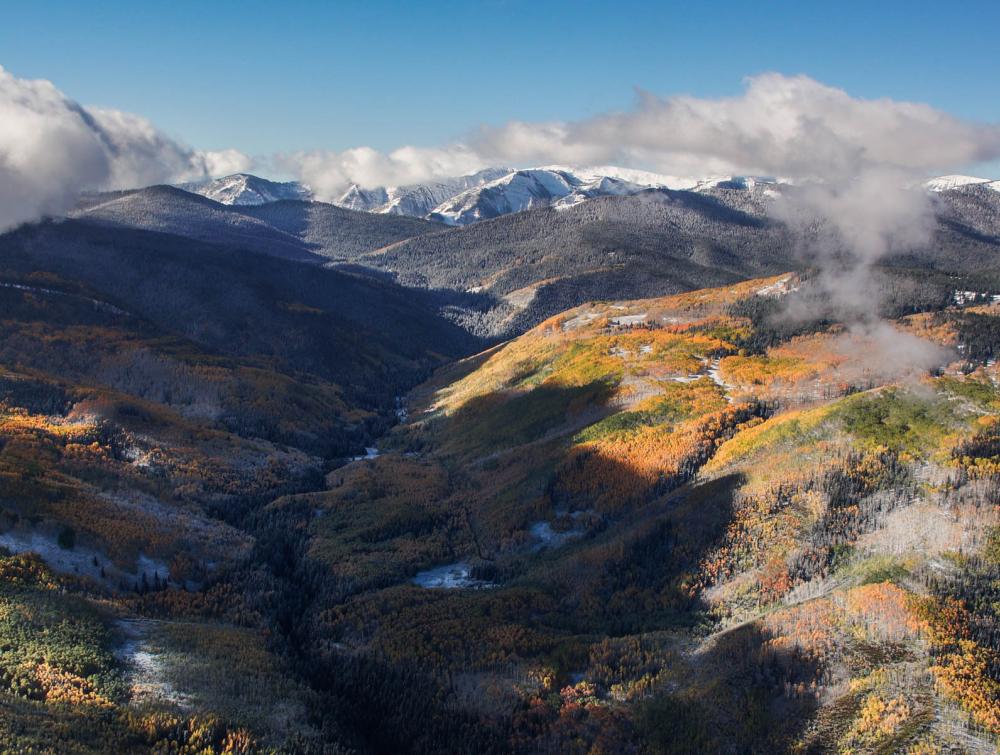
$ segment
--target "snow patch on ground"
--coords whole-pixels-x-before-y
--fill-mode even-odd
[[[60,547],[55,536],[36,531],[11,530],[0,535],[0,545],[13,553],[35,553],[54,571],[63,574],[90,578],[110,589],[118,589],[123,582],[130,586],[139,581],[144,572],[150,582],[156,574],[163,580],[167,579],[169,568],[166,563],[139,554],[134,573],[119,569],[103,552],[77,544],[70,549]]]
[[[731,387],[721,378],[720,369],[720,359],[716,358],[710,362],[707,373],[714,383],[724,390],[726,398],[729,403],[733,403],[734,399],[730,393]]]
[[[456,562],[456,563],[437,567],[420,572],[412,578],[413,584],[429,589],[483,589],[493,587],[493,583],[475,579],[471,577],[471,566],[466,562]]]
[[[548,548],[557,548],[572,540],[582,537],[586,532],[582,529],[578,528],[562,531],[556,531],[548,521],[540,520],[530,525],[529,531],[536,540],[534,550],[540,550]]]
[[[756,291],[756,296],[771,297],[777,297],[785,295],[797,289],[789,285],[793,276],[785,276],[772,284],[762,287]]]
[[[592,322],[598,317],[598,313],[594,312],[586,312],[576,315],[563,323],[561,328],[565,331],[574,330],[582,327]]]
[[[177,690],[166,678],[166,665],[160,652],[149,638],[155,623],[148,620],[120,620],[118,625],[126,639],[116,652],[116,656],[127,667],[133,705],[141,705],[149,703],[165,703],[184,709],[189,709],[193,706],[190,697]]]
[[[618,327],[637,325],[644,323],[647,317],[647,313],[638,313],[640,314],[624,315],[618,316],[611,319],[611,324]]]

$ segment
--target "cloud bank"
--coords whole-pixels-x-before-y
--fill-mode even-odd
[[[82,107],[58,90],[50,81],[19,79],[0,67],[0,230],[46,215],[63,213],[72,207],[82,190],[126,188],[164,182],[192,180],[251,167],[250,159],[236,151],[202,152],[188,148],[163,134],[144,118],[113,110]]]
[[[924,104],[884,99],[860,99],[809,78],[769,73],[750,78],[739,96],[709,99],[688,96],[660,97],[641,92],[632,111],[611,113],[576,122],[514,123],[483,127],[461,142],[438,148],[405,147],[386,154],[365,147],[341,152],[322,151],[281,156],[281,165],[308,183],[327,199],[353,182],[364,187],[404,184],[466,173],[494,165],[613,164],[681,176],[727,174],[780,176],[800,181],[847,181],[866,171],[924,176],[1000,158],[1000,126],[967,122]]]

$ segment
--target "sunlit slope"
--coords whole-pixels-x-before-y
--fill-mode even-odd
[[[454,703],[465,711],[505,710],[518,746],[529,750],[559,743],[582,753],[599,741],[617,750],[644,743],[656,751],[788,750],[885,751],[953,746],[990,752],[998,730],[997,641],[997,466],[1000,462],[1000,381],[991,360],[999,324],[991,306],[947,307],[890,321],[848,326],[816,307],[811,281],[787,275],[650,301],[592,303],[551,318],[519,338],[443,370],[410,397],[407,421],[385,442],[380,456],[333,471],[327,492],[281,499],[273,510],[309,518],[308,557],[329,573],[327,608],[317,611],[311,640],[338,653],[389,658],[472,684]]]

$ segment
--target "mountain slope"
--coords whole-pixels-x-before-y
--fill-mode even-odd
[[[761,216],[733,208],[727,202],[735,190],[714,195],[653,190],[629,197],[600,197],[560,211],[549,208],[503,216],[449,231],[412,239],[360,258],[360,262],[391,272],[405,285],[473,291],[482,298],[492,297],[483,327],[490,332],[510,333],[588,299],[662,294],[739,280],[750,275],[780,270],[795,264],[794,248],[785,229]]]
[[[30,282],[51,275],[60,291],[82,287],[94,296],[170,332],[227,355],[267,359],[286,370],[314,373],[339,383],[353,401],[367,406],[391,404],[394,384],[450,355],[459,354],[474,343],[466,333],[438,316],[434,299],[383,282],[217,244],[199,244],[184,237],[70,221],[29,226],[0,237],[6,280]]]
[[[777,184],[775,179],[728,176],[685,178],[611,166],[586,167],[549,166],[516,170],[499,168],[484,170],[472,175],[405,187],[378,187],[365,189],[353,184],[335,204],[353,209],[382,213],[395,213],[427,218],[452,225],[463,225],[539,207],[568,207],[598,196],[617,196],[634,194],[650,188],[702,191],[722,186],[733,188],[752,188],[756,183]]]
[[[275,256],[302,261],[315,261],[320,258],[308,250],[301,240],[266,223],[202,196],[168,186],[153,186],[145,189],[89,196],[71,216],[84,221],[113,228],[138,229],[188,237],[198,241],[222,244],[270,254]]]
[[[254,207],[239,208],[241,212],[297,237],[315,253],[334,261],[348,261],[368,252],[417,236],[441,230],[440,224],[401,215],[358,212],[324,203],[283,201]]]
[[[326,568],[326,590],[314,608],[308,645],[415,666],[438,678],[452,705],[436,716],[472,713],[487,733],[498,709],[506,713],[507,748],[519,751],[660,750],[684,752],[949,749],[989,753],[1000,735],[1000,696],[990,675],[998,656],[995,613],[998,528],[994,439],[1000,395],[986,355],[996,348],[997,308],[949,309],[853,329],[817,317],[789,330],[783,302],[791,300],[821,313],[822,297],[806,280],[784,275],[723,288],[649,300],[594,303],[560,314],[513,341],[445,369],[410,396],[410,421],[383,443],[381,456],[352,464],[330,477],[330,490],[276,501],[276,512],[323,511],[310,519],[306,560]],[[388,699],[372,693],[365,706],[389,705]],[[959,343],[974,361],[955,360]]]
[[[796,187],[768,182],[727,180],[701,186],[697,191],[648,190],[632,196],[595,198],[565,209],[546,208],[502,216],[448,231],[414,238],[360,258],[359,262],[390,272],[404,285],[472,291],[467,307],[458,315],[468,326],[493,334],[514,334],[567,307],[592,299],[658,295],[739,280],[754,275],[801,267],[811,262],[800,256],[800,240],[768,213],[776,193],[795,193]],[[936,193],[933,198],[938,221],[929,245],[884,260],[889,267],[943,275],[961,274],[996,277],[1000,269],[1000,194],[981,185],[970,185]]]
[[[83,221],[113,227],[161,232],[205,242],[241,248],[294,260],[320,262],[330,259],[343,260],[424,233],[440,229],[440,225],[415,219],[355,212],[325,204],[299,201],[276,201],[258,205],[228,206],[180,189],[162,185],[134,191],[98,195],[87,198],[71,216]]]
[[[10,748],[43,750],[66,740],[82,752],[132,751],[611,752],[995,751],[1000,731],[1000,693],[996,688],[1000,449],[1000,310],[995,304],[949,305],[946,298],[888,284],[901,318],[881,323],[840,323],[813,280],[794,272],[666,297],[596,301],[557,314],[517,338],[464,358],[475,345],[437,316],[431,297],[343,273],[162,234],[69,221],[26,228],[0,238],[0,532],[0,737]],[[390,412],[402,422],[362,456],[359,446]],[[450,362],[399,401],[422,371]]]

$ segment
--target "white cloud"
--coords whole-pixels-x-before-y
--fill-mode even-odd
[[[422,148],[405,146],[386,154],[365,146],[340,152],[318,151],[278,155],[274,161],[277,167],[296,176],[309,186],[318,199],[326,201],[336,200],[348,186],[355,183],[363,187],[396,186],[468,174],[487,167],[482,158],[464,145],[457,144],[444,148]]]
[[[215,174],[218,168],[249,167],[248,159],[235,151],[216,153],[197,152],[164,135],[148,121],[138,116],[113,110],[85,108],[67,97],[48,81],[19,79],[0,67],[0,230],[49,214],[58,214],[70,209],[82,190],[124,188],[163,182],[190,180]]]
[[[749,78],[744,93],[734,97],[707,99],[685,96],[662,98],[642,92],[635,107],[627,112],[611,113],[577,122],[532,125],[519,122],[482,130],[474,144],[479,152],[504,162],[533,161],[616,163],[654,169],[674,175],[703,175],[715,173],[777,175],[800,179],[844,178],[871,166],[921,172],[940,171],[1000,157],[1000,126],[968,123],[924,104],[883,99],[863,100],[804,76],[791,77],[772,73]]]
[[[279,164],[311,185],[320,196],[334,197],[353,182],[368,188],[424,181],[498,165],[578,164],[614,164],[681,176],[724,174],[774,175],[805,181],[846,181],[866,171],[924,174],[948,171],[1000,157],[1000,126],[969,123],[924,104],[884,99],[860,99],[809,78],[768,73],[747,79],[745,90],[738,96],[708,99],[688,96],[660,97],[641,92],[634,109],[573,122],[530,123],[517,121],[498,126],[484,126],[462,142],[438,148],[403,147],[387,154],[365,147],[338,152],[315,152],[281,156]]]

